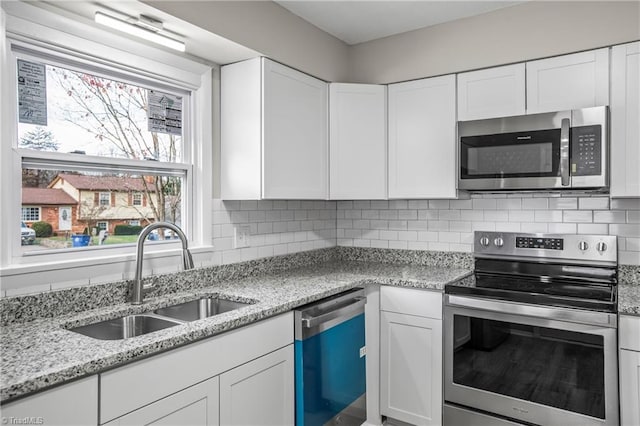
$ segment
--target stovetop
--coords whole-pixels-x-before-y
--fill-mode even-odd
[[[471,285],[448,285],[444,291],[449,294],[458,294],[540,305],[567,307],[608,312],[617,312],[617,250],[616,237],[608,236],[560,235],[512,233],[475,232],[475,283]]]

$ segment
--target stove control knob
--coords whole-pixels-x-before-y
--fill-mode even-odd
[[[504,241],[503,238],[499,237],[498,237],[494,239],[494,245],[497,247],[502,247],[504,245]]]
[[[490,243],[490,241],[488,237],[484,236],[480,239],[480,245],[484,247],[488,247]]]
[[[586,251],[589,247],[588,243],[585,241],[580,241],[578,245],[578,248],[582,251]]]
[[[601,253],[606,251],[608,247],[607,248],[607,244],[603,242],[598,242],[596,246],[597,251]]]

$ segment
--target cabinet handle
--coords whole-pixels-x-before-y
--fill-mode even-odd
[[[568,186],[570,182],[569,181],[569,147],[570,149],[569,142],[570,120],[567,118],[563,118],[561,122],[560,147],[560,166],[561,182],[562,186]]]
[[[328,321],[334,319],[342,317],[346,317],[351,314],[360,310],[364,311],[364,306],[366,303],[366,297],[357,297],[353,299],[355,302],[343,307],[318,316],[317,317],[305,318],[302,319],[302,323],[304,328],[312,328],[320,324]]]

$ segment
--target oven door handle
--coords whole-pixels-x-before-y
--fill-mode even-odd
[[[561,121],[560,148],[560,166],[561,182],[562,186],[569,186],[570,182],[569,155],[570,145],[570,120],[567,118],[563,118]]]
[[[580,310],[556,307],[538,306],[531,305],[514,302],[509,302],[446,294],[445,297],[445,307],[461,307],[505,314],[521,315],[529,317],[540,318],[570,322],[589,325],[617,328],[617,315],[611,313]]]

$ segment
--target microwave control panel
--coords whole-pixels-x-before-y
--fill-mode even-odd
[[[590,125],[571,128],[571,174],[574,176],[588,176],[601,174],[602,153],[602,146],[601,139],[602,129],[600,125]]]

